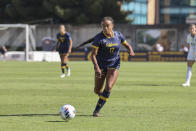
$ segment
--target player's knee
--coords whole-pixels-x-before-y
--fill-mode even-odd
[[[99,89],[95,87],[94,89],[94,93],[98,95],[102,94],[101,93],[101,89],[100,91]]]
[[[99,94],[99,90],[95,87],[94,89],[94,93],[98,95]]]
[[[111,91],[113,86],[111,85],[113,84],[108,84],[107,83],[106,88],[107,91]]]

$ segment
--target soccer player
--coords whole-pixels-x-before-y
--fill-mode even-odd
[[[133,50],[132,49],[131,45],[129,45],[125,39],[125,38],[120,32],[116,31],[113,30],[114,24],[114,20],[110,17],[104,17],[101,22],[102,30],[102,32],[101,32],[96,35],[92,44],[92,53],[91,58],[94,65],[95,75],[95,84],[94,91],[99,97],[98,103],[97,104],[93,113],[93,116],[98,117],[101,109],[104,105],[105,103],[108,99],[110,95],[110,93],[117,79],[119,71],[118,70],[120,67],[120,55],[119,57],[120,50],[120,46],[121,44],[127,48],[129,52],[130,55],[133,56],[135,55]],[[103,89],[104,81],[106,81],[104,91]]]
[[[55,51],[58,50],[60,57],[61,61],[61,65],[62,75],[59,77],[64,78],[65,76],[65,71],[64,71],[66,67],[67,72],[67,76],[70,76],[71,72],[70,71],[70,67],[68,65],[67,60],[68,62],[68,57],[71,52],[72,48],[72,39],[69,33],[65,31],[67,30],[66,29],[64,25],[60,25],[60,31],[57,35],[56,47]],[[60,42],[60,46],[59,44]]]
[[[6,47],[4,46],[3,45],[0,49],[0,55],[3,55],[4,60],[6,57],[6,55],[5,55],[7,51]]]
[[[196,59],[196,25],[194,24],[193,23],[190,27],[190,35],[189,33],[187,37],[187,41],[189,49],[189,50],[187,58],[187,65],[188,67],[186,77],[186,81],[183,85],[182,83],[182,86],[187,87],[191,86],[190,85],[191,78],[192,74],[192,67]]]

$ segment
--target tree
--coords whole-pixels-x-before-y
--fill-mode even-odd
[[[7,21],[7,22],[16,23],[26,23],[30,21],[34,21],[36,20],[49,18],[53,18],[54,21],[61,23],[82,24],[84,24],[97,23],[101,21],[102,17],[106,16],[110,16],[114,18],[116,23],[124,23],[131,22],[126,20],[127,15],[128,15],[132,12],[123,11],[121,8],[123,2],[129,2],[132,0],[37,0],[39,1],[31,0],[1,0],[2,2],[0,3],[1,7],[6,7],[0,10],[4,15],[3,19]]]

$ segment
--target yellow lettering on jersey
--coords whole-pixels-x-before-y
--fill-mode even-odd
[[[110,48],[110,53],[113,53],[115,49],[116,48]]]
[[[119,45],[116,43],[109,43],[105,45],[107,46],[105,47],[111,47]]]
[[[63,44],[64,40],[64,37],[60,37],[60,40]]]

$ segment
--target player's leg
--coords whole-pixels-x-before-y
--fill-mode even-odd
[[[61,64],[62,75],[61,76],[62,78],[65,77],[65,71],[64,71],[66,67],[65,62],[64,64],[65,55],[64,54],[60,54]]]
[[[190,86],[190,84],[192,73],[192,67],[194,63],[194,61],[192,60],[188,60],[187,63],[187,68],[188,66],[187,71],[186,78],[186,82],[183,84],[181,85],[186,87]]]
[[[3,59],[7,58],[6,57],[5,52],[4,50],[0,50],[0,58],[2,54]]]
[[[2,53],[4,59],[6,59],[6,52],[4,50]]]
[[[117,69],[113,68],[110,69],[109,68],[107,74],[106,79],[106,83],[105,90],[109,91],[107,92],[111,92],[111,91],[118,77],[119,71]]]
[[[68,54],[65,54],[65,56],[63,60],[63,62],[66,68],[67,72],[67,76],[70,76],[71,74],[70,68],[67,62],[68,62]]]
[[[108,99],[110,95],[110,93],[117,79],[118,75],[118,70],[113,68],[112,69],[108,69],[106,77],[106,83],[105,88],[101,95],[100,96],[99,100],[98,101],[97,105],[93,114],[93,116],[97,116],[95,117],[99,116],[99,112],[104,105],[105,103]]]
[[[101,75],[103,76],[100,78],[96,77],[96,74],[95,76],[95,82],[94,93],[98,95],[99,97],[101,95],[104,83],[105,79],[105,75]]]

